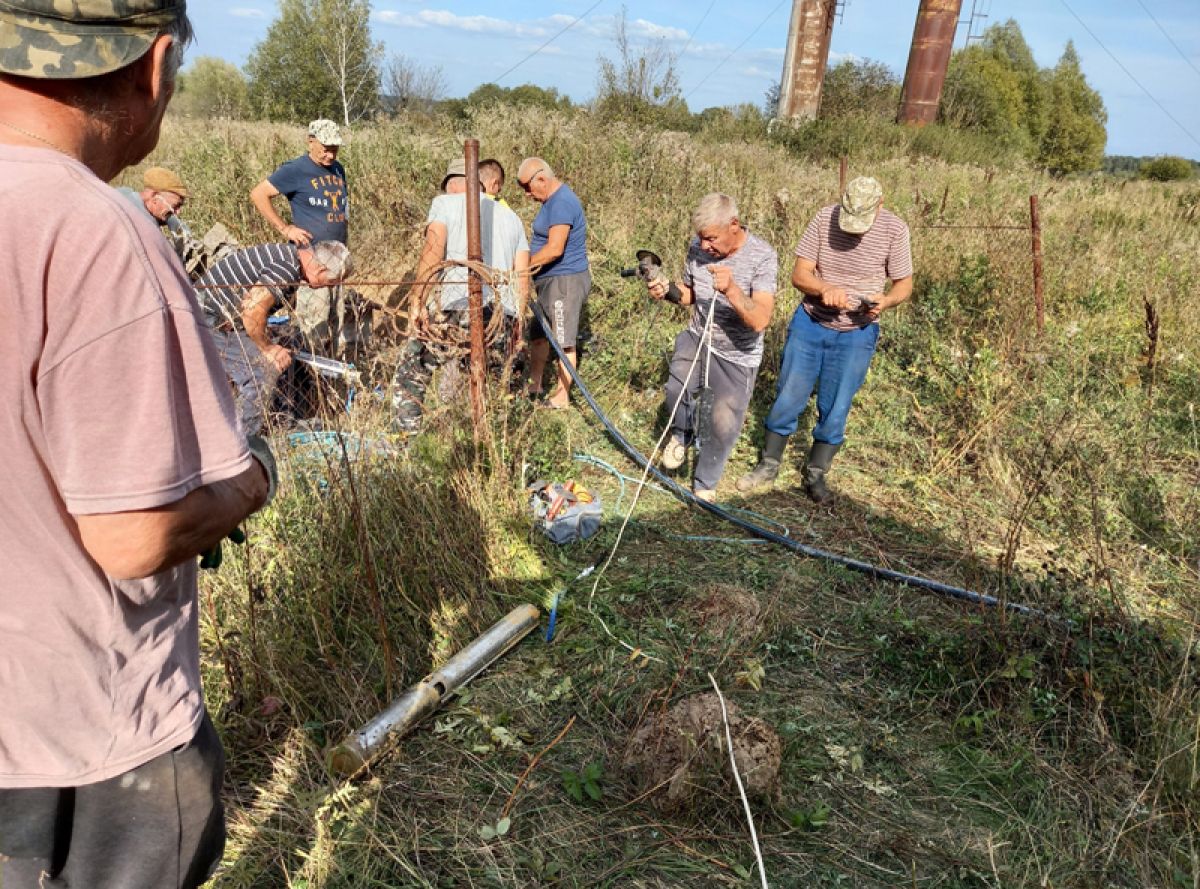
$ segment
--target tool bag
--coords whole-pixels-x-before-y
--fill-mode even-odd
[[[573,480],[562,482],[549,482],[540,479],[526,488],[530,496],[530,508],[536,525],[548,539],[557,544],[564,544],[587,539],[595,535],[600,527],[602,516],[602,505],[598,497]]]

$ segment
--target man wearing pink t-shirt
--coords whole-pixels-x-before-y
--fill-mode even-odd
[[[0,192],[19,213],[0,214],[0,318],[0,478],[6,497],[0,516],[0,887],[70,887],[93,889],[190,889],[204,883],[220,859],[224,839],[221,744],[205,712],[200,680],[196,556],[210,551],[269,497],[269,453],[240,436],[222,369],[183,268],[150,219],[104,183],[153,150],[190,29],[183,0],[98,0],[72,4],[3,0],[0,16]]]

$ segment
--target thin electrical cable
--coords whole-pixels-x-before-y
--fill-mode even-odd
[[[749,829],[761,880],[762,889],[769,889],[763,858],[753,817],[743,783],[737,766],[725,699],[712,673],[708,671],[707,675],[718,697],[721,707],[727,747],[729,754],[731,767],[744,809]]]
[[[703,79],[684,96],[685,102],[714,74],[719,70],[750,41],[767,22],[784,4],[785,0],[780,0],[772,10],[768,13],[745,39],[719,63],[705,75]]]
[[[1175,42],[1168,32],[1158,21],[1141,0],[1137,0],[1138,3],[1148,16],[1154,23],[1180,56],[1199,77],[1200,71],[1192,62]]]
[[[687,41],[684,46],[679,52],[679,56],[682,57],[690,46],[693,41],[696,34],[705,21],[715,5],[716,0],[711,0],[700,20],[690,33]]]
[[[608,555],[596,573],[594,582],[588,598],[588,610],[599,622],[610,637],[633,654],[638,654],[650,660],[661,662],[660,659],[628,644],[614,635],[600,615],[596,614],[593,607],[595,595],[600,581],[616,554],[656,459],[663,443],[672,430],[674,419],[685,395],[692,375],[695,371],[702,349],[697,348],[681,386],[680,392],[665,424],[662,432],[645,464],[644,471],[633,497],[628,511],[621,525],[616,539]],[[709,333],[713,322],[717,300],[713,299],[710,306],[704,329],[705,333]],[[557,343],[547,331],[547,339],[559,350]],[[539,320],[544,320],[544,314],[539,312]]]
[[[591,14],[604,0],[596,0],[586,11],[571,21],[536,49],[496,78],[494,82],[498,83],[518,68],[537,55],[560,36],[584,18]]]
[[[1200,146],[1200,140],[1187,129],[1132,73],[1087,25],[1065,0],[1060,0],[1061,3],[1105,52],[1143,93],[1184,133],[1198,146]]]

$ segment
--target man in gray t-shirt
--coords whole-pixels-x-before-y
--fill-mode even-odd
[[[713,192],[701,200],[692,217],[696,236],[689,245],[682,280],[674,286],[663,276],[646,281],[650,296],[693,307],[690,325],[677,336],[665,389],[668,412],[679,403],[672,425],[672,434],[663,450],[662,464],[670,470],[683,465],[689,445],[698,444],[693,488],[698,499],[715,500],[715,489],[741,429],[762,356],[762,339],[774,307],[778,266],[777,254],[770,246],[741,226],[736,205],[730,196]],[[702,422],[701,413],[710,409],[699,402],[711,398],[711,422]]]

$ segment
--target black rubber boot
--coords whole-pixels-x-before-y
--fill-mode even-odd
[[[810,499],[819,504],[827,502],[833,496],[825,484],[825,476],[830,467],[834,457],[840,448],[841,444],[834,445],[814,440],[804,474],[804,488]]]
[[[746,492],[774,482],[780,470],[781,459],[789,437],[766,430],[764,444],[760,460],[754,469],[739,479],[736,486],[739,491]]]

